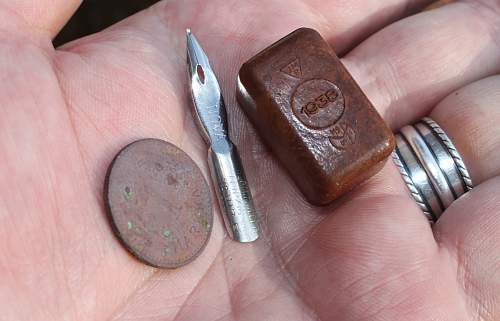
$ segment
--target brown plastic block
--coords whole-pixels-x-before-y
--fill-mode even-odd
[[[275,43],[252,58],[241,67],[239,74],[237,98],[239,103],[263,139],[286,169],[310,203],[317,205],[326,205],[358,185],[379,171],[396,145],[392,133],[331,48],[314,29],[301,28]]]

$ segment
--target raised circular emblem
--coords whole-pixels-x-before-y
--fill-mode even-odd
[[[328,80],[320,79],[312,79],[300,84],[295,91],[292,97],[292,109],[297,118],[303,122],[307,126],[316,129],[322,129],[334,125],[341,117],[345,108],[344,98],[338,86]]]

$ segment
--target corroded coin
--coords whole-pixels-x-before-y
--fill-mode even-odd
[[[191,158],[176,146],[158,139],[145,139],[134,142],[120,151],[109,167],[104,190],[104,197],[113,228],[116,234],[129,251],[146,264],[163,268],[177,268],[190,262],[202,252],[210,236],[213,220],[211,199],[209,187],[200,170]]]

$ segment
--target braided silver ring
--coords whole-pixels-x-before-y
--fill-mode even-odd
[[[473,185],[468,171],[463,160],[452,141],[438,124],[429,117],[425,117],[419,122],[413,125],[403,127],[396,136],[396,143],[397,147],[393,155],[393,160],[409,190],[411,195],[430,222],[435,222],[449,205],[460,196],[472,189]]]

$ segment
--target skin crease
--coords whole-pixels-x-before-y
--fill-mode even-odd
[[[78,6],[78,0],[1,1],[0,6],[0,68],[3,81],[0,90],[0,165],[0,292],[1,320],[451,320],[500,320],[500,194],[500,173],[498,93],[500,66],[500,4],[497,0],[464,1],[406,18],[428,2],[396,0],[266,1],[264,11],[262,1],[164,1],[104,31],[54,50],[50,40]],[[429,113],[452,137],[470,169],[476,188],[455,202],[432,229],[409,196],[397,171],[391,162],[373,179],[328,207],[316,208],[307,204],[258,137],[234,101],[235,80],[239,65],[258,51],[301,25],[316,28],[343,55],[344,64],[394,130]],[[232,137],[240,151],[264,230],[261,240],[251,245],[236,244],[226,237],[217,208],[212,237],[202,257],[180,270],[162,271],[147,267],[128,255],[111,232],[102,203],[102,186],[107,165],[121,147],[139,138],[152,137],[168,140],[185,150],[199,164],[208,179],[206,148],[190,116],[186,74],[184,28],[191,27],[210,56],[226,98]]]

